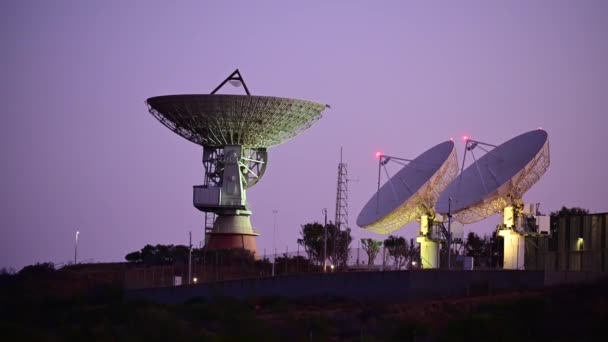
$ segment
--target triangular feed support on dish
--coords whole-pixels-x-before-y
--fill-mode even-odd
[[[220,89],[228,82],[234,86],[239,86],[242,84],[247,95],[251,95],[245,83],[245,82],[238,69],[236,69],[233,73],[229,75],[226,79],[211,92],[212,96],[214,94]]]

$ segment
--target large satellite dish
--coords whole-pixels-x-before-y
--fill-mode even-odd
[[[209,225],[206,221],[205,249],[219,249],[242,248],[257,253],[255,238],[258,234],[251,225],[250,219],[251,211],[247,203],[246,190],[257,184],[265,172],[268,160],[267,148],[281,144],[312,125],[319,118],[326,105],[305,100],[251,95],[238,69],[209,94],[189,95],[171,95],[151,97],[146,101],[150,113],[169,129],[188,140],[203,146],[203,163],[205,170],[205,177],[202,185],[195,186],[193,190],[193,205],[205,213],[205,222],[209,213],[213,218],[213,228],[207,229]],[[247,95],[215,95],[225,84],[242,85]]]
[[[437,213],[446,214],[450,211],[455,220],[466,224],[476,222],[501,211],[506,207],[515,204],[541,177],[550,165],[548,134],[544,130],[538,129],[520,135],[492,149],[465,169],[447,188],[441,195],[436,206]],[[483,143],[475,141],[467,141],[467,150],[471,150]]]
[[[386,182],[366,204],[357,218],[357,225],[361,227],[380,234],[388,234],[419,218],[430,213],[441,193],[456,176],[458,172],[458,163],[453,141],[446,141],[428,150],[410,162]]]
[[[207,147],[215,146],[240,145],[246,148],[265,148],[281,144],[312,125],[319,118],[327,105],[303,100],[264,96],[199,94],[201,95],[172,95],[152,97],[147,100],[150,112],[164,125],[179,135],[192,142]]]

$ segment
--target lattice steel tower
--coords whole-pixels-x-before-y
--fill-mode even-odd
[[[338,165],[338,169],[337,190],[336,197],[335,220],[335,224],[338,229],[341,230],[349,228],[348,219],[348,177],[347,164],[343,162],[342,155],[342,147],[340,153],[340,162]]]

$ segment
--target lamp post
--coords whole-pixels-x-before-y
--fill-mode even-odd
[[[448,270],[452,269],[451,268],[451,246],[452,242],[451,225],[452,216],[451,211],[451,197],[449,197],[448,200],[448,240],[448,266]]]
[[[327,262],[327,208],[323,208],[322,212],[323,212],[325,218],[324,225],[324,245],[323,264],[323,271],[326,272]]]
[[[188,271],[188,280],[187,284],[191,284],[192,276],[192,233],[190,230],[189,235],[189,248]]]
[[[276,245],[276,216],[278,212],[276,209],[272,211],[273,215],[273,248],[275,252],[273,259],[272,268],[272,275],[274,278],[275,274],[275,267],[277,254]]]
[[[78,243],[79,231],[76,231],[75,238],[74,258],[74,264],[77,264],[77,259]]]

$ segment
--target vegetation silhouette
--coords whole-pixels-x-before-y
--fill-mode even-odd
[[[0,275],[0,326],[6,340],[140,340],[157,341],[169,339],[223,341],[242,340],[279,341],[329,340],[374,341],[397,340],[401,341],[539,340],[603,340],[605,322],[608,317],[607,278],[586,284],[568,285],[529,292],[519,292],[436,301],[383,303],[320,297],[288,300],[283,298],[257,298],[246,300],[219,298],[212,300],[194,300],[178,305],[163,305],[140,301],[123,301],[121,287],[97,282],[87,282],[83,291],[72,290],[67,293],[61,290],[75,283],[84,283],[84,276],[77,267],[66,267],[51,272],[47,266],[43,272],[6,274]]]
[[[350,245],[352,241],[351,233],[351,229],[340,230],[336,225],[331,222],[327,224],[327,240],[325,244],[325,226],[319,223],[315,222],[302,225],[300,234],[301,238],[297,239],[297,243],[303,247],[309,259],[313,263],[317,265],[323,265],[323,259],[326,251],[327,260],[333,265],[339,267],[346,267],[348,260]]]

